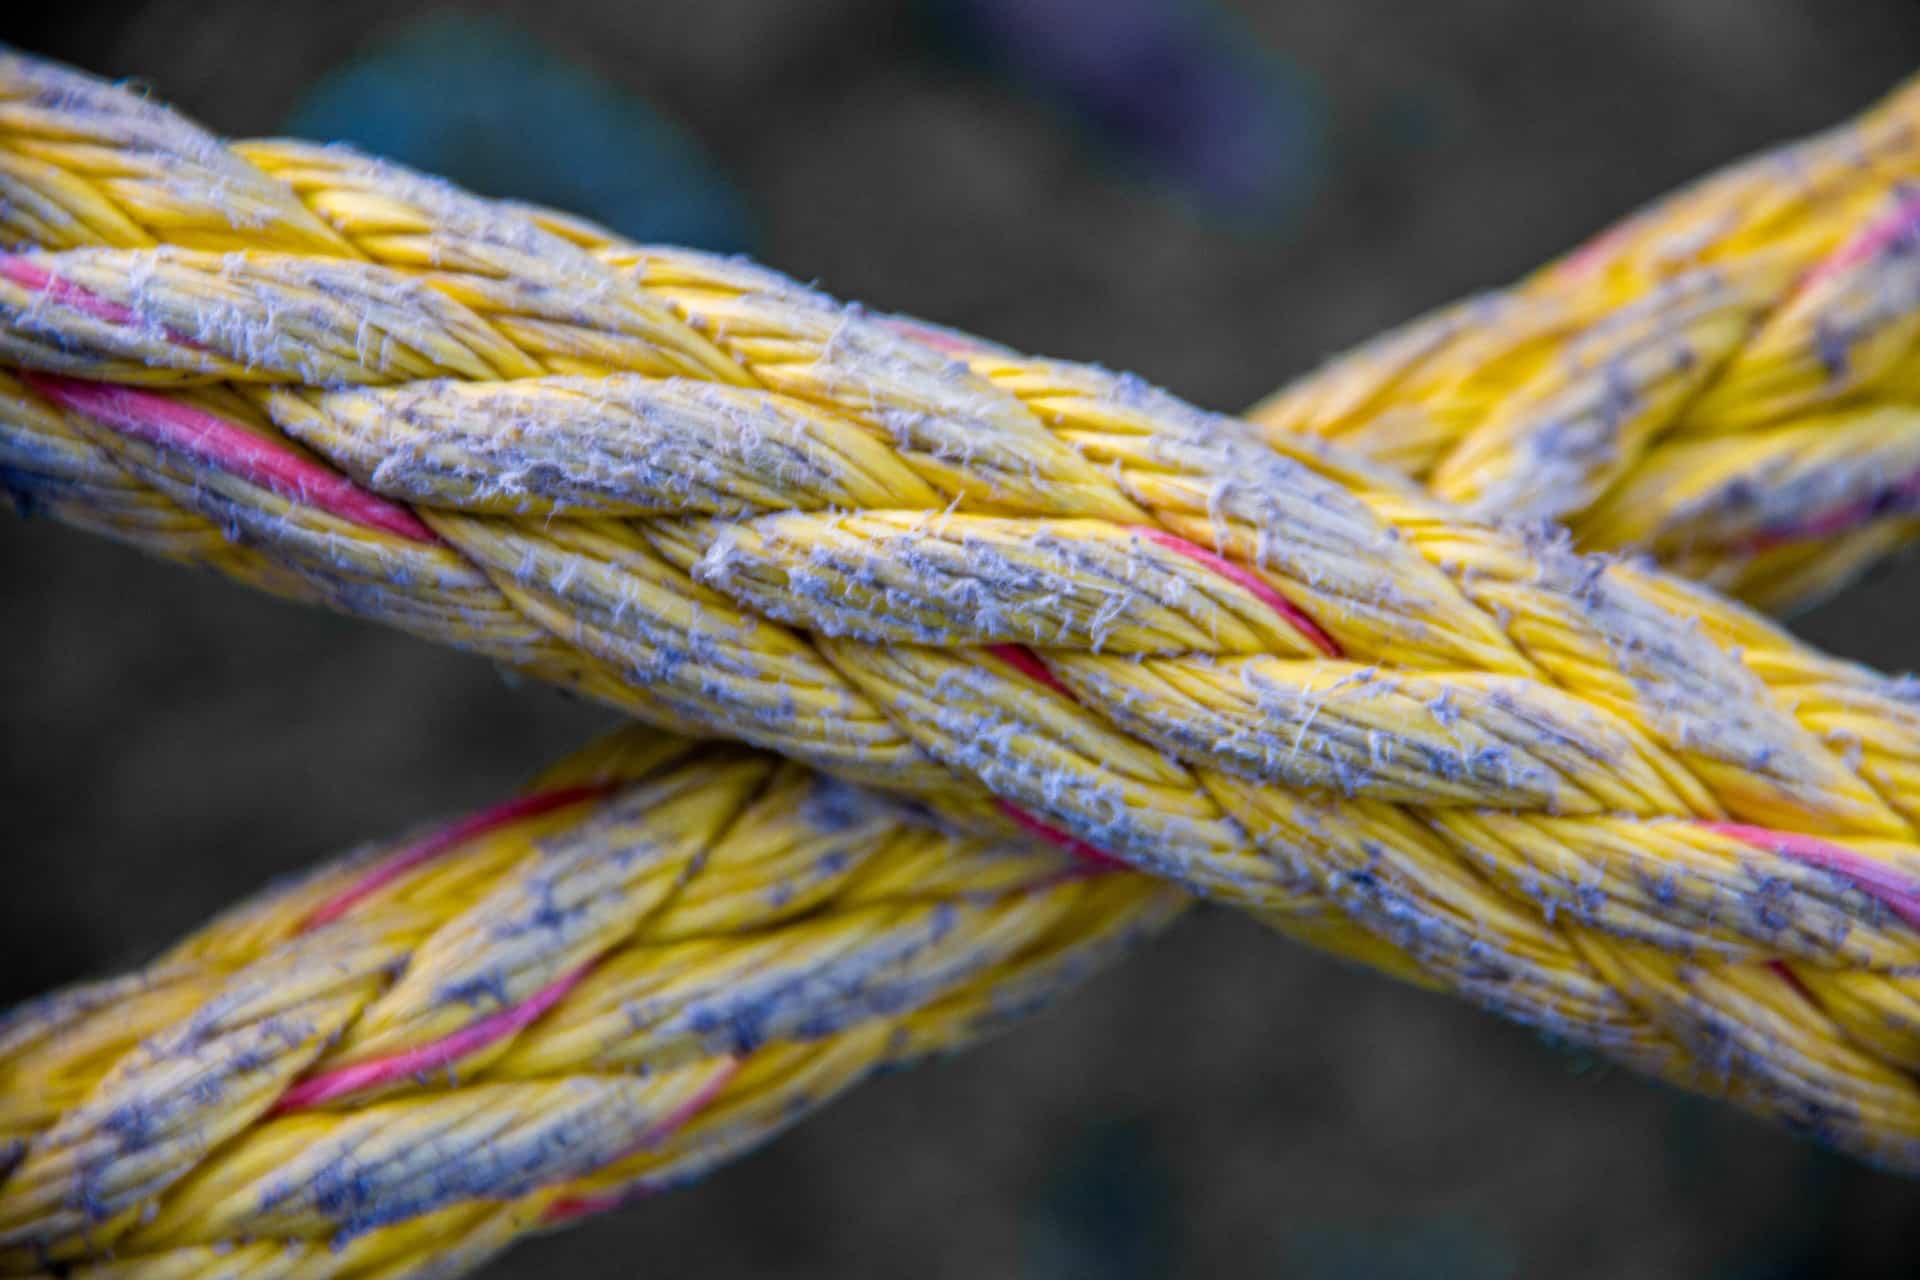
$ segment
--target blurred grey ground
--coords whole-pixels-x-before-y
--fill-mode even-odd
[[[1920,64],[1920,9],[1907,0],[1622,0],[1610,5],[1321,3],[1203,5],[1172,0],[709,0],[635,5],[547,0],[486,7],[490,30],[531,33],[527,48],[656,112],[665,149],[642,149],[634,124],[572,136],[557,182],[600,164],[615,212],[659,177],[636,154],[713,184],[705,227],[845,296],[975,330],[1023,347],[1132,369],[1208,407],[1238,407],[1330,351],[1459,292],[1514,276],[1633,204],[1747,150],[1841,120]],[[887,1276],[1690,1277],[1896,1276],[1920,1271],[1920,1185],[1875,1175],[1729,1113],[1575,1061],[1466,1008],[1342,969],[1210,912],[1055,1011],[984,1050],[864,1086],[826,1115],[703,1185],[514,1251],[491,1275]],[[274,604],[43,523],[0,518],[0,807],[7,839],[0,902],[0,1003],[140,958],[262,880],[361,839],[491,799],[603,722],[599,714],[403,638]],[[322,79],[407,41],[421,5],[350,0],[310,8],[239,0],[66,1],[0,17],[0,38],[110,75],[134,75],[218,130],[253,135],[330,117]],[[1908,564],[1796,624],[1816,642],[1885,667],[1914,667],[1920,565]],[[554,150],[563,118],[504,115],[464,176],[494,194],[513,195],[514,154]]]

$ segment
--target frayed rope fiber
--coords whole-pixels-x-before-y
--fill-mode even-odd
[[[1920,707],[1910,686],[1813,652],[1759,616],[1681,580],[1576,554],[1564,541],[1476,518],[1378,465],[1299,434],[1254,432],[1101,368],[1036,360],[972,338],[844,307],[757,266],[680,250],[633,247],[560,215],[488,202],[351,152],[288,142],[220,143],[163,109],[74,73],[18,58],[0,63],[0,218],[31,244],[0,275],[0,459],[27,504],[154,551],[488,656],[675,730],[742,740],[923,806],[954,828],[1042,837],[1097,865],[1117,861],[1681,1085],[1721,1096],[1888,1167],[1920,1172]]]
[[[1448,305],[1352,351],[1258,405],[1248,415],[1270,433],[1321,437],[1407,471],[1440,495],[1482,512],[1566,522],[1584,549],[1647,552],[1678,571],[1778,611],[1816,599],[1920,532],[1920,83],[1913,83],[1852,123],[1735,165],[1659,201],[1515,286]]]
[[[560,764],[523,796],[415,839],[349,856],[228,912],[140,972],[55,993],[0,1021],[0,1275],[57,1268],[88,1276],[443,1276],[470,1270],[518,1238],[686,1181],[770,1137],[876,1069],[962,1046],[1024,1015],[1170,921],[1188,899],[1149,878],[1086,867],[1056,852],[942,833],[891,804],[767,754],[708,747],[636,727],[611,736]]]

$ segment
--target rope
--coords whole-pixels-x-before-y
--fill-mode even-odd
[[[1184,899],[1143,877],[1079,868],[1059,855],[944,834],[869,796],[775,758],[633,730],[618,733],[558,766],[522,797],[438,830],[333,863],[225,914],[143,970],[29,1003],[0,1024],[0,1274],[63,1264],[84,1275],[383,1276],[465,1272],[525,1232],[549,1228],[687,1180],[769,1137],[878,1068],[958,1047],[1023,1015],[1173,917]]]
[[[1920,81],[1909,83],[1854,123],[1737,164],[1653,204],[1516,285],[1445,306],[1343,356],[1257,405],[1249,415],[1272,433],[1302,433],[1339,443],[1415,475],[1440,495],[1476,510],[1567,523],[1583,548],[1647,552],[1674,569],[1777,611],[1808,603],[1920,533]]]
[[[0,269],[0,356],[21,371],[0,390],[0,433],[14,488],[62,518],[525,669],[673,729],[741,739],[921,803],[957,824],[1035,833],[1083,855],[1120,861],[1677,1083],[1728,1098],[1891,1168],[1920,1169],[1914,967],[1920,959],[1920,716],[1906,686],[1812,652],[1755,615],[1676,580],[1579,556],[1557,541],[1474,519],[1371,464],[1297,436],[1256,438],[1120,374],[1024,357],[965,337],[846,309],[761,268],[684,251],[634,248],[563,217],[488,203],[352,153],[283,142],[221,145],[165,111],[73,74],[17,59],[4,64],[0,143],[10,230],[46,247]]]

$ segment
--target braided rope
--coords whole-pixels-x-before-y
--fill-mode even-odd
[[[1326,438],[1409,472],[1442,496],[1478,510],[1567,523],[1583,548],[1648,552],[1678,571],[1777,610],[1829,593],[1864,566],[1920,534],[1920,81],[1912,82],[1855,122],[1740,163],[1653,204],[1518,284],[1443,307],[1344,355],[1257,405],[1248,415],[1270,431]]]
[[[169,114],[88,79],[18,59],[0,66],[0,216],[47,251],[6,258],[0,273],[0,357],[22,370],[0,398],[0,437],[14,487],[63,518],[521,667],[670,727],[744,739],[974,823],[1022,828],[1248,909],[1308,939],[1398,969],[1669,1080],[1727,1097],[1892,1168],[1920,1169],[1914,967],[1920,960],[1920,716],[1905,686],[1810,651],[1757,617],[1679,582],[1603,563],[1471,517],[1356,459],[1290,435],[1269,442],[1128,379],[846,309],[759,268],[682,251],[633,248],[564,218],[489,204],[354,154],[288,142],[221,145]]]
[[[773,758],[629,729],[565,761],[519,799],[422,837],[340,860],[225,914],[143,971],[49,996],[0,1021],[0,1175],[0,1275],[67,1263],[80,1275],[449,1275],[475,1266],[516,1237],[694,1177],[818,1108],[873,1069],[956,1047],[1016,1019],[1173,917],[1185,898],[1142,877],[1077,867],[1059,855],[953,836],[905,818],[900,808]]]

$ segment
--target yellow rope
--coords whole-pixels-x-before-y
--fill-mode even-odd
[[[1854,123],[1740,163],[1661,200],[1514,286],[1444,307],[1345,355],[1259,404],[1248,415],[1273,433],[1302,433],[1336,442],[1414,474],[1440,495],[1483,511],[1566,522],[1583,548],[1648,552],[1670,566],[1768,608],[1787,609],[1835,589],[1857,570],[1920,533],[1920,81],[1910,83]]]
[[[1724,1096],[1893,1168],[1920,1169],[1920,987],[1920,718],[1905,686],[1808,650],[1758,617],[1682,582],[1599,562],[1464,514],[1370,464],[1290,434],[1269,441],[1105,370],[1030,359],[965,337],[852,311],[747,263],[627,245],[561,217],[491,204],[350,153],[284,142],[220,145],[167,112],[75,75],[17,59],[0,65],[0,216],[47,251],[0,260],[0,357],[20,371],[0,392],[0,456],[28,500],[141,545],[491,656],[673,728],[742,739],[926,804],[956,822],[1029,830],[1250,910],[1291,932],[1423,979],[1675,1082]]]
[[[141,972],[45,997],[0,1023],[0,1275],[69,1262],[79,1275],[380,1276],[468,1270],[515,1238],[698,1175],[820,1106],[873,1069],[961,1045],[1019,1016],[1172,917],[1186,899],[1143,877],[1078,868],[1063,856],[945,835],[860,792],[764,754],[707,748],[638,728],[609,737],[554,769],[519,801],[439,833],[346,858],[225,914]]]

